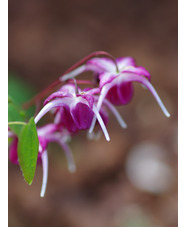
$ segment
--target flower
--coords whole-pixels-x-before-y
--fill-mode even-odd
[[[60,79],[64,81],[68,79],[73,78],[82,72],[91,70],[98,76],[99,82],[99,86],[101,90],[101,95],[100,99],[102,100],[106,97],[109,101],[115,105],[119,105],[126,104],[130,101],[133,95],[133,89],[132,82],[138,82],[142,84],[149,89],[162,109],[165,115],[169,117],[170,115],[163,104],[157,93],[153,87],[150,82],[151,78],[150,74],[144,67],[140,66],[136,66],[135,60],[131,57],[121,57],[116,59],[117,67],[111,59],[103,58],[94,58],[90,60],[84,65],[65,75]]]
[[[138,82],[145,86],[152,94],[158,103],[159,105],[166,117],[169,117],[170,115],[160,98],[156,91],[150,82],[151,77],[148,71],[144,68],[140,66],[136,66],[135,63],[134,59],[133,59],[129,57],[124,57],[126,58],[120,58],[116,59],[117,65],[118,63],[119,72],[113,71],[112,72],[111,68],[115,69],[113,63],[109,61],[108,65],[107,70],[110,70],[110,71],[106,71],[102,73],[100,73],[99,78],[99,86],[101,90],[101,91],[97,105],[98,112],[105,98],[107,98],[112,104],[117,105],[127,104],[132,98],[133,94],[133,86],[132,82]],[[91,126],[90,133],[93,128],[95,123],[95,119],[94,119]],[[99,61],[101,59],[95,59],[95,61]]]
[[[156,91],[150,82],[151,80],[151,76],[149,72],[143,67],[137,66],[134,59],[130,57],[121,57],[116,59],[117,67],[114,62],[110,59],[106,58],[93,58],[85,63],[86,64],[65,75],[60,79],[64,81],[77,76],[79,73],[90,70],[93,71],[96,76],[97,81],[99,82],[100,94],[99,98],[97,102],[97,110],[99,111],[102,105],[105,100],[109,100],[113,105],[124,105],[130,102],[133,96],[133,82],[138,82],[145,86],[152,94],[156,100],[166,117],[169,117],[170,115],[160,98]],[[94,116],[89,132],[92,132],[96,121]]]
[[[37,129],[39,141],[39,153],[38,158],[42,157],[41,158],[42,163],[43,167],[43,180],[41,192],[41,196],[45,196],[44,195],[46,188],[48,168],[47,147],[49,142],[56,142],[60,144],[64,151],[66,155],[68,162],[69,169],[72,173],[75,169],[75,166],[72,155],[69,148],[66,143],[71,134],[78,132],[80,130],[85,130],[90,128],[92,121],[95,116],[105,136],[106,140],[110,141],[110,138],[105,125],[108,123],[108,113],[106,108],[110,109],[111,111],[116,117],[120,125],[124,128],[127,126],[117,111],[114,107],[108,100],[104,100],[103,105],[98,113],[96,106],[99,96],[95,95],[95,94],[99,93],[99,88],[97,89],[86,88],[85,90],[82,90],[73,84],[68,84],[61,87],[58,91],[51,94],[44,102],[44,106],[35,118],[36,125],[40,119],[48,112],[52,110],[54,111],[54,123],[45,126]],[[93,135],[88,138],[92,138],[95,136]]]
[[[90,128],[94,115],[96,120],[97,119],[103,132],[105,136],[106,140],[110,140],[106,127],[102,118],[99,112],[96,107],[95,103],[95,99],[93,95],[99,91],[99,89],[87,89],[82,91],[73,84],[68,84],[63,86],[62,86],[60,90],[51,94],[44,102],[44,106],[38,114],[35,119],[35,124],[49,111],[54,108],[56,109],[55,116],[55,123],[60,124],[70,132],[74,133],[80,130],[85,130]]]
[[[62,128],[55,124],[48,124],[40,128],[38,126],[37,131],[39,142],[38,158],[37,163],[42,163],[43,173],[42,185],[40,195],[43,198],[46,190],[48,174],[48,159],[47,148],[49,143],[51,142],[55,142],[59,144],[61,146],[65,153],[67,160],[68,164],[68,168],[70,172],[75,172],[76,168],[73,156],[71,151],[68,145],[67,146],[67,142],[70,138],[70,134],[65,130],[62,130]],[[9,137],[13,139],[9,149],[9,157],[11,162],[15,164],[19,164],[17,148],[18,144],[18,139],[16,135],[10,131],[9,132]]]
[[[135,60],[131,57],[122,57],[115,59],[109,54],[102,51],[98,51],[89,55],[78,62],[66,71],[66,73],[35,97],[29,102],[32,103],[38,101],[46,95],[52,89],[63,82],[67,81],[67,84],[63,85],[59,90],[51,94],[44,102],[43,107],[36,116],[34,120],[36,125],[44,115],[50,111],[54,116],[54,122],[41,127],[37,127],[37,131],[39,142],[39,146],[37,163],[42,163],[43,171],[43,177],[40,197],[44,196],[46,189],[48,174],[48,158],[47,147],[50,142],[57,142],[63,149],[67,159],[69,171],[74,172],[76,168],[74,162],[73,157],[67,142],[72,137],[70,136],[82,130],[88,130],[89,134],[89,138],[99,138],[101,128],[107,141],[111,140],[110,139],[106,126],[109,120],[108,109],[114,114],[118,122],[122,128],[127,128],[126,124],[115,107],[115,106],[128,104],[132,100],[133,94],[133,82],[138,82],[150,91],[158,103],[160,107],[166,116],[169,117],[170,115],[151,83],[151,74],[143,67],[136,65]],[[18,137],[13,132],[9,131],[9,135],[12,139],[12,143],[10,145],[9,153],[10,161],[15,164],[19,164],[18,154],[17,149],[19,141]],[[84,71],[93,71],[93,81],[86,80],[76,81],[74,78]],[[91,88],[80,89],[76,84],[88,84],[95,87]],[[96,123],[99,126],[97,134],[93,133]]]

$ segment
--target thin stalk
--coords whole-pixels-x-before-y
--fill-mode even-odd
[[[24,122],[15,121],[13,122],[8,122],[8,125],[26,125],[26,123]]]

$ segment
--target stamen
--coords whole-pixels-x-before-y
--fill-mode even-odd
[[[93,105],[93,111],[97,119],[104,134],[107,141],[110,141],[110,138],[105,125],[97,109],[95,105]],[[89,132],[90,134],[90,129]]]
[[[41,158],[42,160],[43,174],[42,186],[40,194],[41,197],[44,197],[46,189],[48,176],[48,157],[47,150],[46,150],[42,153]]]

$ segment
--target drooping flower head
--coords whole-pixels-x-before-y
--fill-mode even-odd
[[[86,64],[71,72],[61,77],[61,80],[67,80],[71,78],[76,77],[79,73],[90,70],[94,72],[94,75],[96,75],[99,83],[100,93],[99,98],[97,104],[97,108],[99,112],[104,100],[108,100],[114,105],[124,105],[130,102],[133,96],[133,82],[137,82],[145,86],[152,94],[158,103],[160,107],[166,116],[169,117],[170,115],[165,107],[156,91],[150,82],[151,78],[150,73],[143,67],[137,66],[134,59],[130,57],[121,57],[117,58],[115,62],[107,58],[94,58],[86,62]],[[94,116],[94,118],[89,131],[92,132],[96,120]]]
[[[37,131],[39,142],[38,158],[37,162],[38,164],[42,163],[43,173],[43,177],[41,191],[40,195],[43,197],[45,193],[47,184],[48,172],[48,159],[47,148],[49,143],[54,142],[58,143],[61,147],[65,153],[68,165],[69,172],[73,172],[77,169],[76,168],[73,156],[71,151],[67,143],[70,137],[70,135],[66,130],[62,130],[61,126],[59,131],[59,129],[58,125],[54,124],[48,124],[40,128],[38,126]],[[13,132],[9,131],[9,137],[13,139],[10,145],[9,152],[9,157],[11,162],[15,164],[19,164],[18,153],[18,138]]]
[[[54,108],[56,111],[55,119],[55,123],[61,125],[71,132],[77,132],[80,130],[85,130],[90,128],[94,116],[98,121],[103,132],[107,140],[110,140],[109,136],[107,131],[103,120],[95,105],[95,100],[93,94],[100,90],[89,89],[85,91],[82,91],[73,84],[68,84],[63,86],[60,90],[51,94],[44,102],[44,106],[38,114],[35,119],[36,124],[46,113]]]
[[[105,98],[106,98],[112,103],[115,105],[119,105],[126,104],[132,99],[133,93],[133,82],[138,82],[145,86],[151,92],[158,103],[160,107],[166,116],[169,117],[170,115],[166,108],[165,107],[156,91],[150,82],[151,78],[151,77],[148,71],[144,68],[140,66],[136,66],[135,63],[134,59],[130,58],[131,57],[127,57],[125,58],[120,58],[116,59],[117,65],[118,63],[119,72],[107,72],[109,71],[104,72],[99,75],[99,80],[100,80],[99,84],[101,91],[101,93],[97,105],[98,111],[101,106],[104,99]],[[109,65],[113,65],[112,61]]]
[[[114,105],[120,105],[127,104],[132,99],[133,93],[133,87],[132,82],[138,82],[142,84],[149,89],[154,96],[158,103],[167,117],[170,115],[164,106],[159,97],[157,93],[153,87],[150,82],[151,80],[151,76],[149,72],[145,68],[141,66],[136,66],[135,60],[130,57],[121,57],[116,59],[117,67],[113,61],[109,59],[105,58],[94,58],[88,61],[86,64],[70,73],[61,77],[61,80],[66,80],[74,77],[78,75],[77,73],[81,73],[82,72],[91,70],[98,76],[99,82],[99,86],[101,90],[101,96],[105,97]]]
[[[151,74],[143,67],[137,66],[134,59],[130,57],[123,57],[115,59],[109,54],[105,52],[95,52],[81,60],[67,70],[65,74],[49,86],[49,90],[63,82],[67,82],[67,84],[63,85],[59,90],[53,93],[44,101],[44,105],[34,119],[36,125],[47,112],[52,112],[54,116],[54,122],[41,127],[37,127],[37,132],[39,141],[38,162],[41,162],[43,167],[43,179],[41,191],[41,196],[43,197],[45,193],[48,173],[48,162],[47,147],[50,142],[56,142],[64,149],[68,163],[68,167],[71,172],[75,171],[75,166],[72,154],[67,144],[68,139],[74,134],[82,130],[88,130],[91,139],[94,135],[93,131],[96,123],[103,132],[107,141],[111,140],[106,128],[109,119],[108,114],[109,109],[115,116],[118,122],[122,128],[126,128],[126,124],[115,107],[119,105],[125,105],[130,102],[133,96],[133,82],[138,82],[147,88],[152,94],[158,103],[160,107],[166,116],[169,117],[170,115],[151,83]],[[93,71],[93,80],[87,83],[94,87],[81,89],[77,86],[77,81],[73,78],[86,71]],[[9,130],[9,137],[13,138],[10,148],[9,156],[11,161],[16,164],[19,164],[17,151],[18,141],[18,137]],[[31,100],[31,102],[39,100],[45,96],[48,89],[46,89]]]

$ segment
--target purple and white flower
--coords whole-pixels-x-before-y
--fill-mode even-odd
[[[96,107],[94,98],[93,94],[98,92],[100,89],[86,89],[86,91],[82,91],[73,84],[69,84],[63,86],[59,91],[55,92],[48,97],[44,102],[44,106],[38,114],[35,119],[35,124],[48,112],[53,109],[57,110],[54,122],[57,124],[62,124],[68,131],[73,132],[77,132],[80,130],[85,130],[90,128],[94,116],[99,123],[102,130],[105,136],[106,140],[110,141],[110,138],[103,120],[99,112]]]
[[[130,58],[131,57],[128,57],[124,58],[120,58],[116,59],[117,65],[118,63],[119,72],[113,71],[115,66],[110,60],[107,68],[107,72],[105,66],[105,72],[100,73],[99,78],[99,86],[101,90],[97,106],[98,111],[100,109],[105,98],[109,100],[112,104],[117,105],[123,105],[128,103],[132,99],[133,95],[133,86],[132,82],[138,82],[145,86],[152,94],[158,103],[160,107],[165,115],[165,116],[169,117],[170,115],[160,98],[156,91],[150,82],[151,77],[150,76],[149,72],[144,68],[140,66],[136,66],[135,63],[134,59]],[[90,133],[93,129],[95,124],[95,120],[94,118],[90,128]],[[97,62],[100,59],[96,59]],[[106,59],[103,61],[107,61]],[[112,67],[112,72],[111,70]]]
[[[81,66],[77,69],[60,78],[64,81],[76,77],[80,73],[91,70],[94,74],[98,76],[99,86],[100,90],[100,94],[99,98],[97,102],[97,110],[99,111],[102,105],[105,100],[109,100],[113,105],[124,105],[130,102],[133,96],[133,82],[138,82],[145,86],[152,94],[156,100],[165,115],[165,116],[169,117],[170,115],[160,98],[156,91],[150,82],[151,78],[150,74],[145,68],[140,66],[136,66],[135,60],[130,57],[121,57],[116,59],[117,67],[111,59],[103,58],[94,58],[88,61],[85,65]],[[89,132],[92,132],[96,121],[94,116]]]
[[[40,197],[44,196],[46,189],[48,174],[48,158],[47,147],[50,142],[56,142],[61,146],[65,153],[67,159],[69,172],[74,172],[76,169],[72,153],[67,143],[71,136],[81,130],[88,130],[89,134],[89,138],[97,137],[100,131],[96,135],[93,133],[96,123],[99,127],[99,131],[101,129],[107,141],[111,140],[110,139],[106,126],[109,120],[108,113],[108,109],[113,113],[122,128],[127,128],[126,124],[115,107],[116,106],[129,104],[133,96],[133,82],[138,82],[149,90],[156,100],[166,117],[169,117],[170,115],[151,83],[151,74],[143,67],[137,66],[134,59],[130,57],[122,57],[115,59],[109,54],[105,52],[96,52],[96,56],[101,55],[105,57],[95,57],[95,53],[89,55],[69,69],[57,82],[55,81],[50,88],[60,84],[62,82],[69,82],[57,91],[53,93],[44,101],[44,105],[34,119],[36,125],[46,113],[51,112],[54,114],[54,122],[41,127],[37,127],[37,131],[39,142],[38,159],[38,163],[42,162],[43,172],[43,177]],[[92,88],[81,89],[77,86],[77,82],[74,78],[85,71],[93,71],[94,81],[82,81],[85,85],[85,82],[95,86]],[[15,164],[19,164],[17,149],[18,145],[18,138],[13,132],[9,131],[9,136],[12,140],[9,149],[9,160]],[[42,94],[37,96],[34,100],[38,100],[44,97],[45,91]]]
[[[42,185],[40,195],[43,198],[46,190],[48,175],[48,157],[47,148],[49,143],[51,142],[55,142],[59,144],[65,153],[68,165],[68,170],[71,172],[75,172],[76,168],[76,166],[74,160],[73,155],[67,143],[70,138],[70,134],[65,130],[62,130],[62,128],[58,129],[60,128],[55,124],[47,124],[46,126],[40,127],[37,128],[37,132],[39,141],[38,160],[37,161],[38,163],[42,162],[43,174]],[[18,139],[16,135],[10,131],[9,132],[9,137],[13,139],[10,145],[9,152],[9,157],[11,162],[15,164],[19,164],[17,147],[18,145]]]

